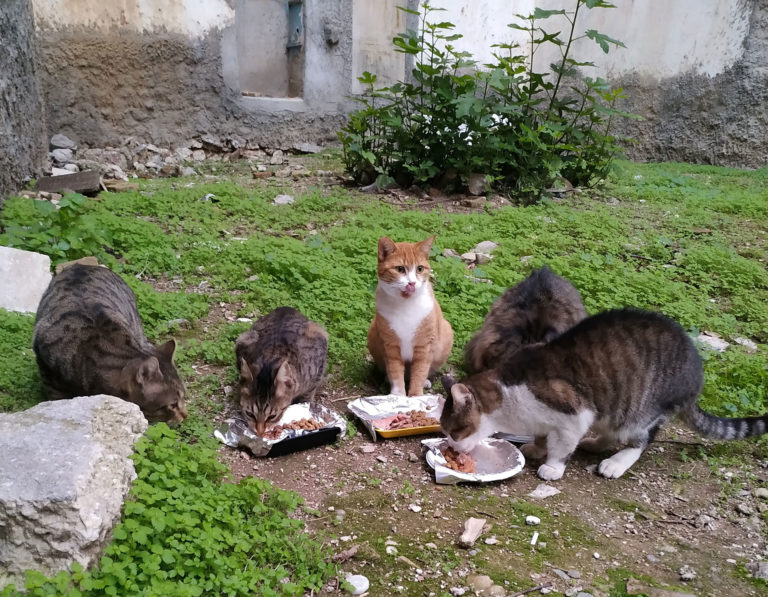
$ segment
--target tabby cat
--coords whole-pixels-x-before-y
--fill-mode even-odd
[[[408,395],[422,395],[428,376],[435,373],[445,362],[450,354],[453,342],[453,331],[450,325],[444,318],[440,306],[435,298],[429,278],[430,274],[429,253],[435,239],[434,235],[418,243],[394,242],[389,237],[381,237],[378,242],[378,284],[376,292],[376,312],[368,333],[367,346],[377,366],[385,371],[393,394],[405,395],[405,377],[409,376]]]
[[[494,303],[482,327],[470,341],[465,350],[466,369],[470,372],[477,372],[491,368],[506,354],[511,354],[526,345],[550,341],[586,317],[587,313],[577,290],[569,281],[555,274],[545,266],[532,273],[521,282],[505,291]]]
[[[251,430],[263,437],[266,428],[278,422],[288,406],[294,402],[312,401],[325,372],[328,344],[328,335],[323,327],[307,318],[297,310],[289,307],[281,307],[257,320],[249,331],[244,332],[237,338],[235,349],[240,377],[239,385],[241,409]]]
[[[729,419],[713,416],[701,410],[697,402],[703,383],[702,361],[693,342],[680,325],[664,315],[632,309],[611,310],[588,318],[548,343],[526,347],[504,358],[496,368],[475,375],[460,384],[444,376],[443,383],[449,393],[441,418],[442,429],[457,450],[468,452],[481,440],[496,432],[535,436],[535,443],[523,446],[525,455],[535,460],[547,458],[537,471],[544,480],[556,480],[562,477],[568,458],[577,446],[599,452],[618,446],[623,448],[599,464],[598,472],[608,478],[618,478],[637,460],[668,417],[675,414],[703,435],[722,440],[765,434],[768,416]],[[590,430],[596,437],[584,439]]]
[[[52,399],[98,394],[110,394],[137,404],[150,422],[180,423],[187,415],[184,398],[185,390],[172,360],[175,350],[174,339],[156,347],[145,338],[133,291],[119,276],[105,267],[75,263],[61,270],[52,280],[44,294],[38,307],[33,337],[33,346],[41,376]]]

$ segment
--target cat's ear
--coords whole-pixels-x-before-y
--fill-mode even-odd
[[[172,362],[174,354],[175,354],[176,344],[174,339],[172,339],[167,342],[157,347],[156,351],[159,357],[161,357],[165,360]]]
[[[450,394],[453,400],[454,408],[456,410],[461,410],[467,406],[473,397],[468,387],[461,383],[456,383],[451,386]]]
[[[422,241],[417,245],[420,251],[425,257],[425,258],[429,258],[430,252],[435,239],[437,235],[433,235],[428,238]]]
[[[292,399],[298,385],[295,374],[294,368],[286,360],[280,366],[275,377],[275,388],[274,392],[277,397],[282,398],[290,397]]]
[[[444,374],[441,378],[441,383],[444,389],[447,394],[451,392],[451,387],[456,383],[454,378],[449,374]]]
[[[248,364],[245,359],[241,359],[239,365],[239,371],[241,380],[246,384],[250,384],[253,380],[253,375],[251,370]]]
[[[136,382],[141,386],[151,381],[156,379],[162,375],[160,371],[159,360],[155,357],[150,357],[141,362],[136,372],[135,377]]]
[[[396,249],[396,245],[390,238],[385,236],[380,238],[378,242],[378,260],[383,261],[393,253],[394,253]]]

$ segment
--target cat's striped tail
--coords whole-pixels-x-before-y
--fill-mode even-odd
[[[689,407],[683,410],[680,414],[683,420],[704,436],[716,439],[741,439],[746,437],[764,435],[768,430],[768,415],[738,418],[722,418],[703,411],[695,401]]]

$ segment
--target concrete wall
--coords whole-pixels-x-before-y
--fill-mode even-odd
[[[594,61],[598,68],[585,70],[587,75],[604,77],[615,87],[622,87],[628,96],[621,107],[644,117],[643,121],[619,121],[618,132],[636,139],[628,154],[636,159],[688,161],[736,166],[759,167],[768,165],[768,1],[761,0],[615,0],[615,9],[582,9],[577,24],[577,32],[593,29],[622,41],[627,49],[612,48],[607,55],[592,40],[582,39],[573,46],[574,58]],[[466,37],[457,44],[485,62],[490,44],[503,40],[524,42],[519,32],[506,28],[506,24],[514,21],[514,13],[530,14],[534,7],[573,10],[574,0],[523,0],[512,2],[497,0],[469,3],[458,0],[437,0],[448,12],[438,14],[453,22]],[[556,50],[535,55],[535,66],[538,71],[557,58]],[[541,22],[548,31],[565,31],[566,22],[555,17]]]
[[[0,203],[11,193],[22,187],[26,179],[38,175],[46,151],[42,102],[36,74],[31,0],[4,0],[0,5]]]
[[[336,131],[343,123],[350,103],[352,0],[303,0],[303,23],[306,31],[299,67],[290,70],[282,27],[287,25],[277,10],[267,15],[269,6],[284,9],[288,2],[275,0],[125,0],[116,3],[97,0],[33,0],[41,59],[41,79],[48,111],[48,132],[63,132],[83,146],[119,145],[129,136],[163,145],[176,145],[201,134],[234,135],[271,147],[289,147],[293,143],[307,141],[321,144],[336,140]],[[279,74],[269,73],[276,61]]]
[[[346,112],[356,106],[347,96],[362,90],[355,79],[366,70],[376,73],[383,85],[403,77],[408,68],[408,58],[392,51],[391,38],[416,22],[396,9],[399,3],[414,7],[417,0],[303,0],[304,43],[295,61],[285,47],[285,0],[33,0],[42,57],[42,82],[49,113],[49,132],[64,132],[85,145],[116,144],[127,135],[168,145],[202,133],[236,134],[270,146],[284,146],[296,141],[332,142]],[[763,166],[768,160],[768,0],[616,0],[618,9],[582,9],[578,30],[594,28],[628,45],[605,54],[590,39],[577,42],[574,56],[594,60],[598,67],[589,74],[608,78],[613,85],[624,87],[629,97],[622,107],[643,116],[646,120],[621,122],[621,132],[637,139],[629,154],[639,159],[673,159],[746,166]],[[524,40],[520,33],[506,27],[518,13],[530,13],[535,7],[572,9],[576,0],[432,0],[447,10],[434,16],[454,23],[464,38],[455,45],[472,52],[481,63],[492,60],[492,43]],[[536,55],[536,65],[547,64],[552,57],[541,53]],[[560,28],[555,18],[545,24],[556,30]]]

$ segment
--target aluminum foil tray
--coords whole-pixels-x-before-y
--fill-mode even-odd
[[[214,437],[231,448],[247,448],[254,456],[277,456],[334,442],[346,434],[346,421],[341,415],[318,403],[297,403],[289,406],[278,423],[283,424],[293,422],[301,419],[310,418],[323,423],[323,427],[317,430],[283,430],[280,436],[275,439],[263,438],[250,430],[242,414],[238,413],[223,423],[214,433]]]
[[[477,482],[482,483],[503,480],[518,474],[523,468],[525,464],[525,458],[518,448],[507,440],[492,438],[485,439],[469,453],[475,462],[477,473],[465,473],[454,470],[448,467],[442,452],[448,445],[448,440],[443,438],[421,440],[421,444],[425,449],[426,462],[434,469],[436,484],[455,484],[461,482]]]
[[[427,415],[439,420],[442,409],[442,396],[436,395],[409,396],[390,394],[360,398],[348,403],[347,407],[360,420],[371,436],[374,442],[380,437],[385,438],[399,437],[437,432],[441,431],[439,425],[406,428],[393,430],[381,429],[375,426],[374,421],[401,413],[405,413],[412,410],[426,411]]]

